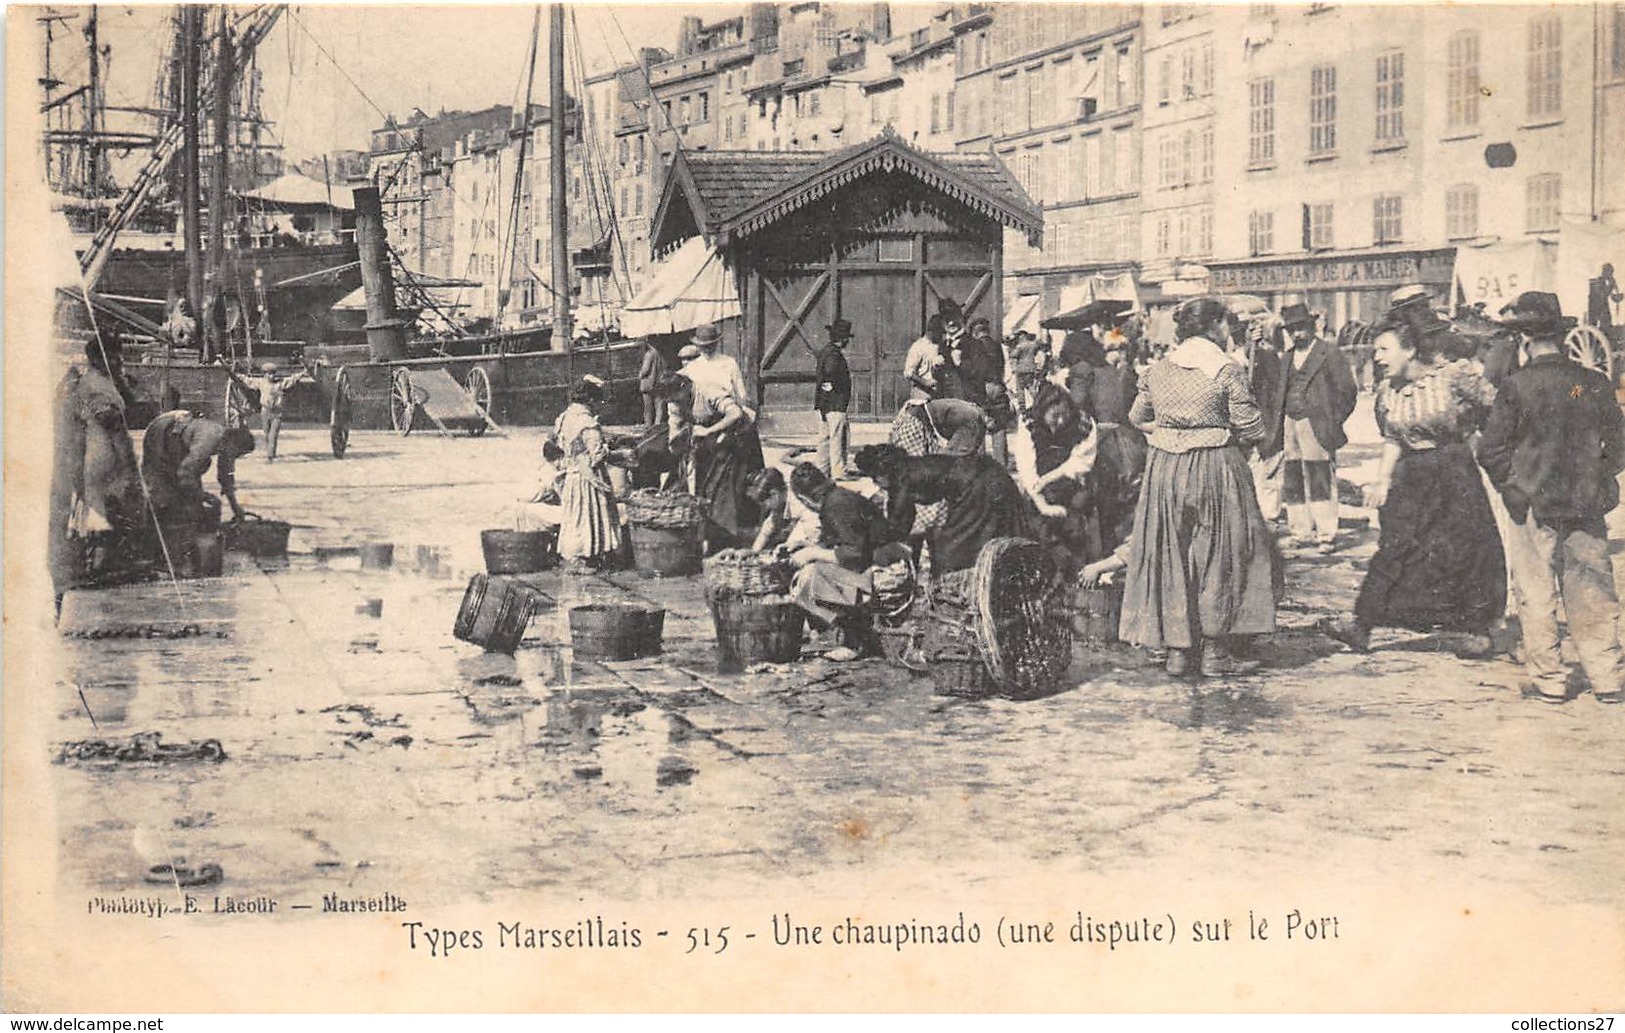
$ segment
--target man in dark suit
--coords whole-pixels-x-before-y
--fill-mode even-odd
[[[1563,338],[1576,321],[1563,315],[1555,294],[1527,291],[1503,310],[1504,324],[1523,335],[1529,363],[1506,379],[1499,390],[1479,445],[1478,460],[1506,503],[1512,525],[1505,543],[1522,632],[1528,684],[1525,694],[1542,702],[1567,702],[1567,674],[1559,644],[1557,605],[1562,600],[1568,632],[1598,702],[1625,703],[1625,659],[1617,624],[1620,608],[1609,551],[1605,516],[1620,503],[1618,476],[1625,471],[1625,422],[1607,377],[1571,361],[1563,352]]]
[[[1282,457],[1282,496],[1290,533],[1299,543],[1316,542],[1321,553],[1335,552],[1338,523],[1338,500],[1334,475],[1336,451],[1348,441],[1343,427],[1357,403],[1357,387],[1347,360],[1334,345],[1315,334],[1315,317],[1304,304],[1290,304],[1282,310],[1286,347],[1271,402],[1260,400],[1262,408],[1272,416],[1267,439],[1260,448],[1260,455],[1271,454],[1278,448]]]
[[[829,343],[817,353],[815,407],[820,416],[819,462],[834,480],[845,479],[849,436],[848,413],[852,393],[850,370],[843,351],[852,337],[852,325],[847,319],[837,318],[826,327]]]

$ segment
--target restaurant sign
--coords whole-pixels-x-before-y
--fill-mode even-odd
[[[1451,277],[1452,252],[1443,251],[1404,255],[1388,255],[1353,258],[1306,259],[1269,263],[1211,267],[1211,286],[1215,292],[1298,291],[1371,288],[1389,288],[1412,283],[1448,283]]]

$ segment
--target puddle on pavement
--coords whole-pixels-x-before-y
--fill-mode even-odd
[[[1269,700],[1252,692],[1221,690],[1192,690],[1188,700],[1182,703],[1160,704],[1152,709],[1159,719],[1186,730],[1209,729],[1229,733],[1250,732],[1257,723],[1277,720],[1286,715],[1288,708],[1283,704]]]

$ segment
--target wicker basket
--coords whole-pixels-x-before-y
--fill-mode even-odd
[[[974,652],[966,653],[953,652],[938,654],[932,658],[930,664],[933,685],[937,694],[962,698],[980,699],[993,695],[996,685],[980,655]]]
[[[667,529],[689,528],[703,523],[708,509],[707,504],[702,500],[689,495],[664,493],[653,489],[641,489],[630,494],[625,501],[629,522],[635,525]]]
[[[704,578],[708,593],[728,593],[747,596],[780,595],[788,593],[792,577],[792,568],[788,561],[771,552],[740,550],[723,550],[704,561]]]

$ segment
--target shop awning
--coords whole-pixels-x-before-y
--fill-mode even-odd
[[[1526,240],[1513,243],[1474,247],[1465,246],[1457,248],[1454,270],[1455,287],[1468,307],[1483,302],[1486,312],[1494,316],[1522,292],[1531,290],[1554,291],[1556,247],[1537,240]]]
[[[680,332],[741,315],[742,309],[733,276],[721,256],[700,237],[696,236],[687,240],[671,255],[659,263],[650,280],[634,299],[626,305],[621,315],[621,330],[628,338]]]
[[[1023,295],[1018,298],[1004,316],[1003,337],[1007,339],[1022,331],[1036,335],[1040,329],[1040,322],[1042,295]]]

